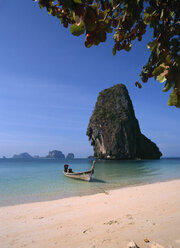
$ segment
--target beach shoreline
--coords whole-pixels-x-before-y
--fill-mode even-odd
[[[49,247],[94,248],[98,247],[107,248],[125,248],[130,240],[134,240],[140,248],[144,248],[151,247],[155,242],[165,247],[172,248],[180,248],[180,180],[171,180],[173,181],[162,182],[128,187],[110,190],[98,194],[70,197],[57,200],[46,201],[9,206],[4,206],[0,207],[0,247],[3,248],[11,247],[16,248],[23,247],[44,248]],[[150,243],[145,243],[143,239],[148,239]]]
[[[95,193],[90,192],[86,192],[80,193],[79,192],[72,194],[74,195],[69,194],[71,195],[58,196],[60,195],[51,198],[47,197],[48,198],[39,198],[41,199],[35,198],[34,197],[30,200],[24,199],[22,200],[21,198],[17,200],[14,203],[14,198],[13,200],[9,202],[9,200],[4,200],[1,202],[0,203],[0,209],[3,207],[8,207],[22,205],[38,203],[44,202],[48,202],[66,199],[80,197],[97,195],[98,194],[109,194],[109,192],[127,188],[137,187],[142,186],[149,185],[153,184],[160,183],[175,181],[180,180],[180,178],[175,178],[173,179],[169,179],[154,181],[149,182],[145,183],[145,182],[129,185],[118,186],[107,188],[100,187],[96,186],[98,189],[98,191],[93,192]],[[94,183],[92,182],[82,182],[85,183]]]

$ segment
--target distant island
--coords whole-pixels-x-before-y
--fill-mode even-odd
[[[53,151],[49,151],[47,156],[43,157],[42,157],[38,155],[32,156],[27,152],[25,152],[18,154],[13,155],[10,159],[71,159],[71,160],[75,158],[75,157],[74,153],[68,153],[67,156],[64,155],[62,151],[56,150],[51,150]],[[4,155],[2,158],[3,159],[7,159]]]
[[[21,153],[17,155],[16,153],[12,158],[15,159],[33,159],[33,158],[29,153],[25,152],[23,153]]]
[[[74,159],[74,154],[72,153],[68,153],[68,156],[67,154],[66,159]]]
[[[46,158],[61,159],[65,159],[65,156],[61,151],[55,150],[51,151],[49,151],[49,153],[46,157]]]

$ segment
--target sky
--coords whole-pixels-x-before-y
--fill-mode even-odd
[[[5,1],[0,0],[0,74],[0,157],[5,156],[9,157],[22,152],[43,156],[47,155],[48,151],[56,149],[61,151],[66,155],[72,151],[77,159],[93,155],[93,150],[86,135],[87,126],[95,105],[99,92],[116,84],[121,83],[125,84],[132,100],[136,116],[139,121],[141,132],[158,145],[164,157],[173,157],[180,156],[180,110],[175,107],[168,107],[167,103],[170,92],[162,92],[163,84],[152,79],[140,89],[136,88],[134,83],[138,80],[142,66],[146,63],[150,54],[146,47],[151,38],[151,29],[146,35],[141,42],[135,41],[131,52],[121,51],[116,56],[112,56],[113,43],[111,34],[106,41],[97,47],[85,48],[84,43],[84,36],[76,37],[71,35],[69,29],[65,29],[57,18],[50,15],[45,10],[40,10],[39,5],[31,0]]]

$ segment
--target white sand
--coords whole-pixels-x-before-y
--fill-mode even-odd
[[[141,186],[132,187],[109,191],[108,194],[99,194],[88,196],[67,198],[54,201],[25,204],[0,208],[0,248],[7,248],[11,247],[16,248],[24,247],[33,248],[100,248],[126,248],[128,242],[133,240],[142,248],[149,248],[155,241],[166,248],[180,248],[180,179],[175,181],[165,182]],[[145,237],[150,240],[149,244],[144,242]]]

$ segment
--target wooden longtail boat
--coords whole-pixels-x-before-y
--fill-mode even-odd
[[[91,170],[82,172],[67,172],[63,171],[63,174],[68,177],[81,180],[87,181],[91,181],[93,173],[94,173],[94,169],[95,161],[93,161],[93,166],[92,164]]]

